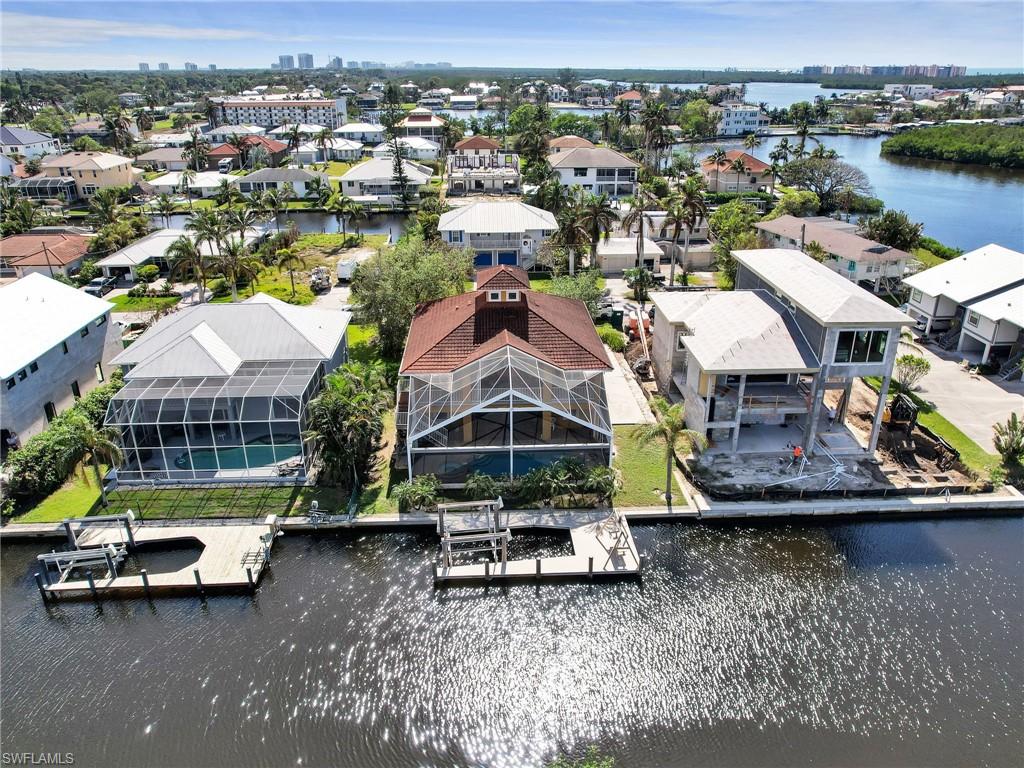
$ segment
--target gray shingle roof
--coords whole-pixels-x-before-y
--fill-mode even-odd
[[[297,183],[308,182],[314,177],[320,177],[326,182],[329,178],[324,174],[307,171],[303,169],[289,168],[265,168],[239,178],[241,182],[260,182],[279,183],[286,182]]]
[[[0,126],[0,144],[5,146],[10,145],[23,145],[53,141],[51,137],[31,130],[17,127]]]
[[[596,148],[578,147],[568,150],[551,154],[547,158],[550,165],[554,168],[563,167],[638,168],[639,164],[618,152],[604,148]]]

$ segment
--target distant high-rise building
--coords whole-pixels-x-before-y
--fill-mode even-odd
[[[207,68],[211,71],[216,71],[217,69],[217,65],[215,64],[209,64]]]
[[[314,69],[313,58],[312,54],[306,53],[299,53],[297,57],[299,69]]]
[[[185,62],[184,67],[185,71],[198,71],[198,64],[191,62]]]
[[[338,70],[343,68],[344,64],[342,58],[336,56],[330,58],[327,65],[328,69]]]
[[[358,69],[359,67],[359,62],[349,60],[346,65],[346,68],[351,69]]]
[[[148,63],[146,63],[142,62],[138,64],[138,68],[140,72],[146,72],[150,71],[150,67]]]
[[[158,67],[160,71],[169,71],[169,63],[163,62],[162,62],[158,64]]]
[[[373,62],[371,61],[361,61],[360,64],[362,69],[372,69],[373,67]]]
[[[290,70],[295,68],[294,56],[290,55],[279,55],[279,68],[283,70]]]

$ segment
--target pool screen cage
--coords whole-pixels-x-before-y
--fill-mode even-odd
[[[557,413],[582,426],[610,436],[611,428],[602,371],[566,370],[511,347],[506,347],[449,373],[412,374],[408,381],[407,439],[411,443],[474,411],[491,410],[543,409]]]
[[[230,376],[130,379],[109,403],[105,424],[117,430],[124,458],[117,472],[119,482],[215,480],[241,478],[305,477],[310,465],[310,447],[303,438],[307,405],[320,389],[323,365],[316,360],[245,362]]]

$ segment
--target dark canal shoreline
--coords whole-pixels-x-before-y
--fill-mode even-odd
[[[633,534],[651,561],[642,583],[557,584],[431,589],[429,564],[437,554],[432,533],[351,534],[283,537],[275,547],[273,567],[256,595],[122,602],[41,604],[31,576],[41,543],[3,545],[0,614],[3,750],[73,750],[77,765],[186,766],[271,766],[540,765],[555,753],[596,744],[623,766],[688,765],[1016,765],[1024,743],[1024,606],[1024,519],[1010,518],[797,524],[637,525]],[[517,541],[524,557],[564,546],[555,536],[535,542]]]

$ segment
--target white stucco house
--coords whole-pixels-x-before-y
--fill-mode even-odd
[[[518,266],[527,269],[535,266],[538,249],[557,229],[557,223],[552,213],[518,201],[481,201],[445,212],[440,217],[438,228],[441,237],[445,242],[474,250],[474,266],[481,268],[501,265]]]
[[[404,156],[408,159],[423,161],[437,160],[440,150],[440,145],[428,139],[419,137],[401,137],[398,141]],[[390,142],[383,142],[371,149],[371,156],[375,158],[392,158],[392,148]]]
[[[578,147],[548,155],[548,163],[558,175],[563,187],[581,186],[585,191],[600,195],[605,194],[613,198],[631,196],[636,193],[638,163],[618,152],[603,147],[599,148]]]
[[[364,202],[396,202],[400,197],[401,191],[398,184],[394,181],[394,162],[389,158],[374,158],[356,165],[341,176],[339,184],[341,193]],[[412,199],[418,198],[418,187],[428,183],[433,174],[432,169],[409,160],[403,160],[402,165],[408,181],[408,191]]]
[[[340,138],[353,140],[365,144],[378,144],[384,140],[384,130],[383,126],[376,124],[361,122],[344,124],[333,131],[334,135]]]

